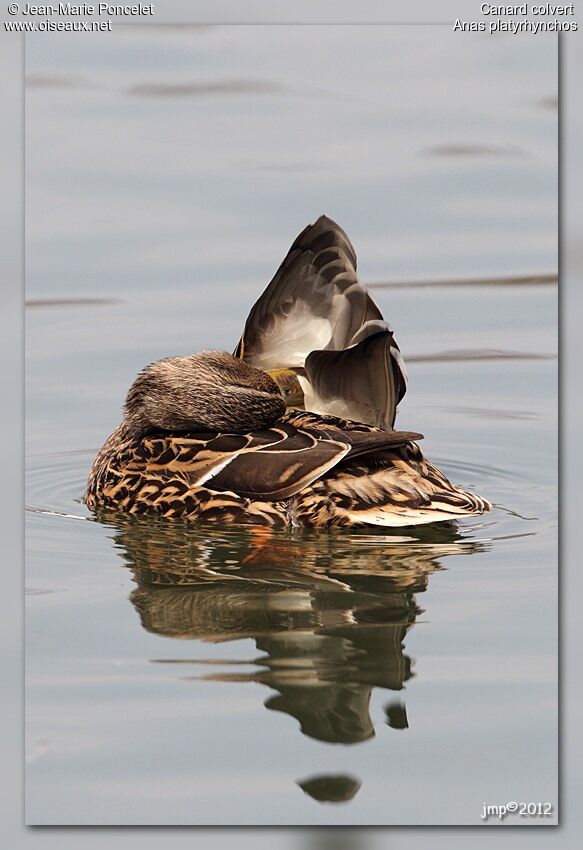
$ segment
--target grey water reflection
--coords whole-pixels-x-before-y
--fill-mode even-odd
[[[309,530],[288,533],[259,528],[229,528],[220,532],[183,522],[158,521],[100,511],[98,519],[113,529],[113,543],[137,583],[130,598],[145,631],[174,639],[222,643],[251,638],[260,654],[246,660],[168,656],[152,659],[155,663],[176,664],[182,680],[261,684],[272,692],[263,703],[266,709],[295,717],[302,734],[324,743],[350,745],[366,741],[376,734],[370,714],[371,693],[376,688],[397,692],[416,674],[405,646],[407,634],[423,611],[416,598],[427,589],[430,574],[442,568],[442,556],[482,551],[487,544],[465,538],[453,524],[401,534],[373,533],[325,533]],[[304,792],[321,802],[345,802],[356,796],[361,780],[352,776],[322,774],[297,781]],[[395,730],[408,729],[405,702],[390,700],[386,708],[386,723]],[[202,672],[210,664],[217,668],[212,672]]]

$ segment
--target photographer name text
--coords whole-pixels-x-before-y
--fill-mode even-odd
[[[121,4],[119,5],[106,3],[90,4],[85,3],[77,4],[67,2],[54,5],[38,5],[29,3],[19,4],[18,11],[23,15],[43,17],[60,16],[86,17],[106,15],[111,16],[154,16],[154,3]]]

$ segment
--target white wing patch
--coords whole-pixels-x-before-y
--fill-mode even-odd
[[[229,456],[227,458],[213,466],[210,471],[203,475],[194,482],[194,486],[201,486],[216,476],[236,458],[240,452],[236,452]]]
[[[265,371],[282,367],[302,367],[308,354],[315,349],[325,348],[332,336],[332,325],[328,319],[314,316],[309,307],[304,301],[298,299],[288,315],[279,315],[274,317],[274,323],[270,330],[261,337],[260,350],[253,354],[253,365]]]

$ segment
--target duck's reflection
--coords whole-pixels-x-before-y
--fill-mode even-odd
[[[300,788],[308,795],[319,802],[325,803],[329,802],[333,803],[346,802],[352,799],[357,793],[361,786],[360,781],[351,776],[345,775],[317,775],[297,782]]]
[[[391,728],[401,730],[409,728],[405,704],[398,702],[391,702],[385,707],[385,711],[387,719],[386,722]]]
[[[420,612],[415,596],[426,589],[429,575],[440,568],[441,556],[475,551],[481,545],[462,537],[455,527],[444,525],[417,533],[384,534],[303,530],[299,532],[268,532],[246,528],[210,529],[197,525],[106,514],[99,518],[115,526],[114,539],[138,585],[130,597],[146,630],[167,637],[220,642],[252,637],[262,654],[252,660],[254,672],[239,672],[217,662],[220,672],[201,676],[193,659],[193,678],[262,683],[277,692],[264,703],[268,709],[284,712],[297,719],[304,734],[320,741],[351,745],[375,736],[368,707],[374,686],[399,692],[412,675],[412,661],[404,651],[405,636]],[[325,776],[298,782],[304,791],[318,799],[349,799],[359,788],[358,780]],[[404,702],[392,701],[385,707],[387,724],[398,731],[409,728]]]

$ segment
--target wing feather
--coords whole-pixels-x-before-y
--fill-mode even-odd
[[[302,413],[298,421],[303,427],[296,427],[291,416],[282,420],[273,428],[246,435],[209,433],[205,434],[157,435],[143,439],[137,443],[125,465],[126,473],[138,472],[150,475],[169,486],[175,481],[220,492],[229,491],[239,496],[270,501],[279,501],[294,495],[324,475],[349,455],[353,457],[374,453],[422,436],[411,432],[385,432],[363,426],[355,427],[332,417],[322,418]]]
[[[359,283],[356,270],[356,253],[345,232],[334,221],[322,215],[315,223],[306,227],[295,240],[271,282],[250,311],[243,335],[234,353],[256,367],[267,370],[285,367],[302,367],[309,352],[318,349],[340,349],[346,347],[365,322],[382,318],[380,311],[364,287]]]
[[[251,310],[235,355],[264,370],[295,369],[304,394],[306,409],[323,414],[335,414],[386,429],[393,428],[397,405],[406,392],[406,373],[396,340],[377,306],[358,279],[356,253],[346,233],[332,219],[322,216],[315,223],[305,228],[296,239],[271,282]]]
[[[391,429],[394,424],[397,405],[405,393],[405,377],[401,363],[395,355],[396,345],[392,332],[386,328],[362,339],[355,345],[343,351],[320,350],[311,352],[305,361],[306,380],[304,390],[306,408],[317,413],[334,413],[359,422],[365,422],[384,429]]]

